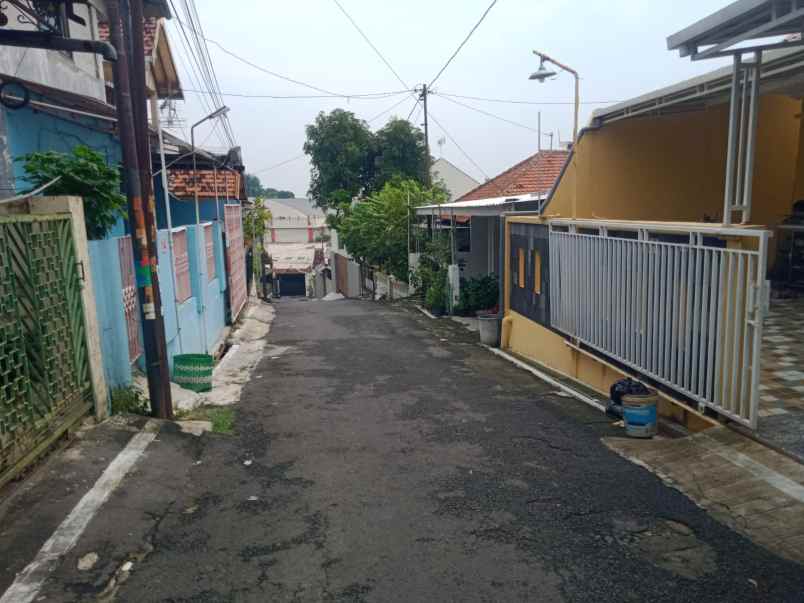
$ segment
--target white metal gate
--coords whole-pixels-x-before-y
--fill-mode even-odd
[[[667,228],[663,237],[659,226],[617,223],[617,236],[612,236],[610,224],[559,220],[552,222],[549,245],[551,326],[742,424],[755,428],[757,423],[762,325],[766,309],[766,267],[768,231],[748,229],[721,229],[704,227],[683,233],[688,242],[678,242],[680,231]],[[742,249],[726,247],[727,235],[738,236],[751,242]]]

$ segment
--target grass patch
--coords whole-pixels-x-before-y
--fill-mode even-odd
[[[230,435],[234,434],[234,427],[235,411],[233,407],[204,406],[182,414],[176,417],[180,420],[190,420],[209,421],[212,426],[212,432]]]
[[[150,415],[150,406],[149,401],[140,391],[133,387],[129,386],[127,387],[121,387],[113,389],[111,393],[111,411],[113,415],[124,414],[129,414]]]
[[[210,409],[208,413],[209,419],[212,424],[212,431],[216,433],[230,434],[234,434],[234,409],[227,407],[217,407],[219,408]]]

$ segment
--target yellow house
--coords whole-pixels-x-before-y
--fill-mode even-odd
[[[506,216],[503,348],[607,395],[610,384],[628,374],[657,388],[664,398],[659,411],[697,429],[708,425],[704,414],[763,431],[798,404],[804,409],[804,344],[796,343],[804,333],[804,302],[794,298],[793,287],[802,284],[792,254],[804,251],[803,214],[796,224],[796,202],[804,198],[804,143],[801,100],[804,95],[804,53],[800,38],[773,39],[767,46],[744,47],[751,40],[792,33],[800,24],[765,0],[741,0],[668,39],[669,46],[695,59],[732,54],[735,64],[596,112],[589,126],[581,132],[561,175],[540,214]],[[787,322],[798,325],[799,335],[784,334]],[[783,354],[769,358],[778,346]]]

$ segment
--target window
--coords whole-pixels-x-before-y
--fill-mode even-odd
[[[518,251],[518,285],[521,289],[525,287],[525,254],[524,249],[520,248]]]
[[[192,295],[189,265],[189,258],[187,238],[187,231],[184,229],[172,232],[174,252],[174,264],[176,284],[176,301],[180,303],[189,299]]]
[[[541,294],[542,285],[541,272],[542,264],[542,260],[541,255],[539,250],[534,250],[534,292],[539,295]]]
[[[213,281],[216,277],[216,266],[214,250],[214,230],[212,224],[206,224],[204,227],[205,245],[207,266],[207,273],[208,281]]]
[[[455,237],[456,251],[462,253],[467,253],[471,252],[471,226],[464,226],[460,227],[456,226],[455,231]]]

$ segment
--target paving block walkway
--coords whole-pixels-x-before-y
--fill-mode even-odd
[[[766,320],[762,345],[760,399],[758,436],[776,447],[784,450],[804,462],[804,298],[772,300],[769,314]]]
[[[636,463],[648,468],[669,484],[680,490],[722,522],[768,549],[791,560],[804,564],[804,466],[726,427],[717,427],[685,438],[644,440],[621,438],[605,438],[604,443],[611,449]]]

